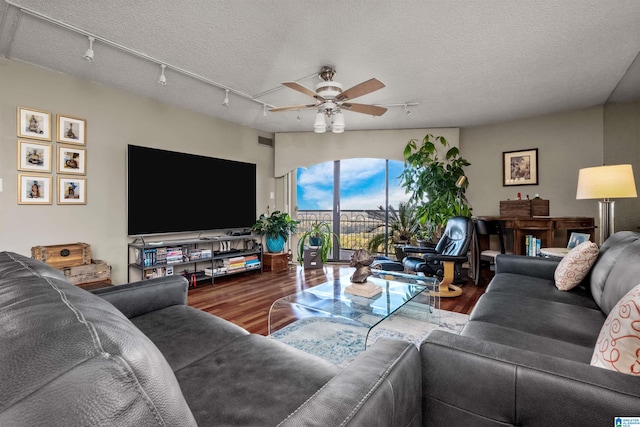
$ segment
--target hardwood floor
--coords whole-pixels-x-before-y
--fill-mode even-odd
[[[188,305],[218,316],[238,325],[253,333],[264,335],[268,335],[268,315],[270,306],[276,299],[345,275],[350,275],[355,269],[345,264],[328,264],[322,269],[306,270],[299,266],[286,270],[259,273],[249,272],[215,279],[215,285],[203,284],[189,290]],[[468,314],[484,291],[490,278],[483,276],[479,286],[475,286],[470,278],[463,286],[463,295],[455,298],[441,298],[441,309]]]

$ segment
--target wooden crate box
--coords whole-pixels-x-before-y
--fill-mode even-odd
[[[527,218],[534,216],[549,216],[549,200],[535,199],[533,200],[516,200],[500,201],[500,216],[504,217]]]
[[[43,262],[55,268],[73,267],[74,266],[87,265],[91,263],[91,249],[89,244],[83,243],[72,243],[67,244],[44,246],[36,246],[31,248],[33,258]]]
[[[75,285],[91,282],[101,281],[110,279],[111,266],[106,261],[95,259],[90,263],[92,264],[71,267],[67,267],[62,269],[65,275],[65,278],[71,283]]]

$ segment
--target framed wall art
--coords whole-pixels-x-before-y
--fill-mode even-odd
[[[27,138],[51,141],[51,114],[47,112],[35,109],[23,107],[18,107],[17,116],[17,136]]]
[[[57,135],[56,140],[57,142],[73,144],[86,145],[86,120],[74,117],[57,114]]]
[[[52,204],[52,175],[25,174],[18,174],[18,204]]]
[[[534,185],[538,185],[538,149],[532,149],[507,152],[503,152],[503,186]]]
[[[17,165],[17,169],[22,171],[45,172],[51,172],[52,164],[52,147],[50,144],[23,140],[18,140],[17,154],[18,158]]]
[[[58,145],[57,162],[57,172],[66,174],[85,175],[86,173],[86,150],[81,148],[71,147],[62,145]]]
[[[72,177],[58,177],[58,204],[86,204],[86,178]]]

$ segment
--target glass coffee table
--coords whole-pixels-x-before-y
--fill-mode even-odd
[[[296,321],[311,318],[325,318],[323,320],[361,327],[366,332],[365,341],[365,349],[370,330],[402,307],[410,303],[415,307],[421,307],[425,321],[439,324],[439,282],[436,278],[381,270],[372,270],[372,274],[367,280],[382,287],[382,293],[370,298],[345,293],[345,288],[352,284],[349,276],[344,276],[281,298],[275,301],[270,308],[268,323],[269,335]],[[415,298],[421,302],[411,303]]]

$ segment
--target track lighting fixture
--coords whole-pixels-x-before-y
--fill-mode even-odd
[[[167,85],[167,81],[164,73],[165,71],[166,65],[164,64],[160,64],[161,70],[161,74],[159,78],[158,83],[164,86]]]
[[[222,105],[228,107],[229,105],[229,89],[225,89],[225,97],[223,102]]]
[[[263,117],[267,117],[267,108],[266,104],[263,104]]]
[[[408,117],[411,116],[412,113],[411,112],[408,108],[407,104],[404,104],[404,106],[405,112]]]
[[[83,57],[83,59],[84,59],[90,62],[93,62],[94,60],[93,41],[96,39],[95,38],[91,36],[88,36],[89,43],[89,47],[86,51]]]

